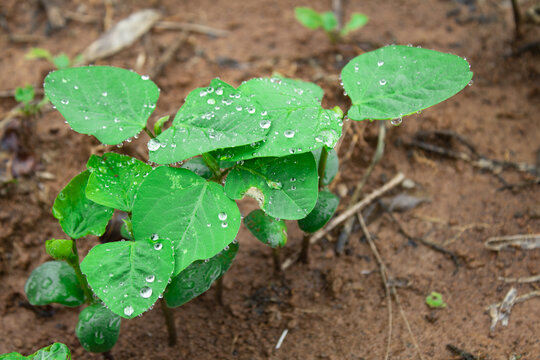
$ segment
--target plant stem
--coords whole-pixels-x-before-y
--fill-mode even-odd
[[[217,159],[214,157],[209,153],[202,153],[202,158],[205,163],[212,172],[217,179],[220,179],[222,175],[221,172]]]
[[[280,251],[279,247],[275,247],[277,248],[272,248],[273,263],[274,269],[274,274],[276,275],[280,275],[281,273],[281,266],[280,255]]]
[[[151,139],[155,138],[155,136],[147,126],[145,126],[144,129],[144,131],[148,134]]]
[[[177,335],[175,323],[173,314],[171,310],[166,304],[166,303],[162,297],[160,300],[160,306],[165,319],[167,329],[169,338],[168,341],[168,345],[172,347],[172,346],[176,345],[177,341]]]
[[[307,264],[309,263],[309,254],[310,238],[310,234],[306,233],[304,233],[302,241],[302,245],[301,252],[299,258],[299,259],[302,263]]]
[[[321,152],[318,168],[319,184],[319,189],[322,189],[324,186],[324,178],[326,166],[326,164],[328,156],[328,151],[325,146],[323,146]]]
[[[94,301],[93,297],[92,292],[89,287],[86,277],[82,273],[80,267],[79,261],[78,250],[76,244],[76,240],[73,240],[72,250],[74,254],[72,258],[67,260],[67,262],[74,270],[79,283],[85,295],[87,305],[88,304],[92,304]]]

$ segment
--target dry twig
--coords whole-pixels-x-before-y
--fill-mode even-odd
[[[190,23],[183,23],[167,21],[158,21],[154,26],[155,29],[166,30],[177,30],[193,32],[219,37],[223,37],[228,35],[229,31],[213,28],[205,25]]]

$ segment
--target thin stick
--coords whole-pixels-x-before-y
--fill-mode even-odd
[[[397,304],[402,318],[407,328],[410,337],[412,342],[416,349],[419,359],[423,360],[423,357],[421,353],[417,342],[407,318],[401,304],[401,302],[394,285],[389,286],[387,281],[388,273],[383,261],[370,235],[364,220],[360,214],[356,214],[359,221],[363,231],[372,251],[374,254],[376,259],[379,264],[381,275],[385,284],[385,288],[390,288],[393,296]],[[388,344],[387,353],[388,357],[389,346]]]
[[[377,198],[395,187],[403,181],[405,177],[403,173],[398,173],[395,177],[381,187],[372,192],[361,201],[350,207],[340,215],[329,222],[326,227],[313,234],[310,239],[310,244],[313,244],[326,236],[331,231],[347,219],[363,209]],[[285,260],[282,264],[281,269],[284,270],[290,267],[298,259],[296,255]]]
[[[168,345],[172,347],[172,346],[176,345],[177,341],[177,336],[176,327],[173,314],[171,310],[166,304],[163,298],[161,299],[160,300],[160,306],[162,310],[163,316],[164,316],[168,333]]]
[[[228,35],[229,31],[218,29],[203,25],[199,24],[187,23],[183,23],[167,21],[158,21],[154,26],[155,29],[168,30],[178,30],[194,32],[210,35],[218,37],[223,37]]]
[[[540,281],[540,274],[538,274],[538,275],[526,277],[514,278],[499,277],[498,280],[503,281],[507,283],[513,282],[522,283],[528,283]]]
[[[512,7],[514,20],[515,24],[515,37],[518,38],[521,36],[521,27],[522,19],[521,14],[518,3],[518,0],[511,0]]]

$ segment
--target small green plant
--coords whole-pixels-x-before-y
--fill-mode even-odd
[[[14,352],[0,355],[0,360],[59,360],[71,360],[71,354],[67,346],[61,343],[55,343],[39,350],[35,353],[28,356],[24,356],[19,353]]]
[[[27,85],[24,87],[16,87],[14,96],[16,101],[20,103],[22,107],[20,110],[24,115],[29,116],[33,115],[38,113],[43,106],[48,102],[48,99],[45,97],[40,101],[38,103],[34,103],[33,101],[35,97],[35,91],[33,85]]]
[[[444,303],[443,299],[441,294],[437,292],[432,292],[426,297],[425,301],[427,305],[431,308],[442,308],[446,307],[446,303]]]
[[[359,13],[352,13],[349,21],[340,30],[338,24],[338,20],[333,12],[329,11],[320,13],[308,7],[295,7],[295,17],[301,24],[310,29],[315,30],[321,28],[324,30],[328,37],[332,42],[336,42],[348,34],[361,28],[370,20],[365,14]]]
[[[112,153],[91,156],[84,171],[74,177],[58,195],[52,210],[68,238],[48,240],[46,250],[56,260],[45,263],[32,272],[25,288],[30,303],[37,305],[59,303],[68,306],[88,305],[80,314],[76,333],[85,350],[97,352],[108,351],[114,344],[119,334],[121,318],[130,319],[151,309],[159,298],[164,297],[161,305],[167,317],[167,308],[180,306],[203,293],[228,270],[238,250],[237,234],[241,224],[241,214],[235,201],[247,196],[257,200],[261,208],[244,217],[245,225],[258,239],[276,249],[285,245],[287,239],[286,220],[298,220],[301,228],[309,234],[323,227],[336,210],[338,199],[325,188],[337,171],[337,156],[333,148],[341,136],[344,115],[340,108],[326,109],[321,106],[324,91],[313,83],[277,77],[252,79],[235,88],[219,79],[212,80],[209,86],[191,91],[168,129],[163,129],[166,119],[159,119],[152,132],[146,124],[159,97],[159,89],[149,78],[124,69],[102,66],[61,69],[48,75],[44,85],[46,94],[75,131],[94,136],[104,144],[119,145],[144,131],[152,138],[147,143],[150,164],[128,156]],[[456,56],[425,49],[393,45],[355,57],[342,70],[343,85],[353,104],[346,114],[351,120],[390,119],[397,125],[403,116],[414,113],[449,98],[468,84],[472,76],[467,61]],[[102,235],[115,210],[128,213],[123,229],[125,240],[96,245],[79,263],[77,245],[86,235]],[[170,317],[168,330],[174,334]]]
[[[49,50],[41,48],[34,47],[26,54],[25,58],[31,60],[37,59],[41,59],[49,61],[55,68],[59,70],[68,68],[73,66],[79,62],[82,57],[80,55],[74,58],[73,61],[65,53],[61,53],[55,56],[52,55]]]

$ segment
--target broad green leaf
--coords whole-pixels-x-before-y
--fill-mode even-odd
[[[391,45],[374,51],[363,54],[351,60],[342,70],[342,79],[345,90],[352,101],[352,106],[348,113],[348,117],[354,120],[399,118],[427,108],[449,98],[461,90],[468,84],[472,77],[467,61],[457,56],[426,49],[395,45]]]
[[[53,63],[56,68],[59,69],[59,70],[68,68],[70,65],[70,60],[68,56],[66,54],[62,53],[53,58]]]
[[[14,352],[6,354],[0,355],[0,360],[71,360],[71,354],[67,346],[61,343],[55,343],[39,350],[35,353],[28,356],[24,356],[19,353]]]
[[[285,221],[276,219],[264,213],[264,211],[258,209],[253,211],[247,216],[244,219],[244,223],[249,231],[259,240],[263,243],[272,247],[273,248],[280,247],[284,247],[287,241],[287,227]]]
[[[112,242],[98,245],[92,248],[81,264],[81,270],[86,276],[89,284],[95,293],[113,313],[129,319],[139,315],[148,310],[154,304],[165,289],[171,276],[174,266],[173,246],[168,239],[159,239],[152,241],[147,238],[136,241],[130,241]]]
[[[298,21],[303,25],[308,28],[314,30],[322,26],[322,22],[321,15],[313,9],[306,7],[295,7],[295,16]]]
[[[226,195],[233,199],[240,199],[245,196],[253,197],[258,201],[261,208],[269,215],[278,218],[295,220],[303,218],[309,214],[315,205],[318,192],[317,188],[318,178],[315,161],[311,152],[279,158],[260,158],[247,161],[234,167],[227,177],[225,187]]]
[[[248,81],[239,87],[244,93],[251,94],[254,100],[258,101],[263,106],[269,117],[268,122],[263,125],[269,127],[268,134],[264,141],[247,146],[220,150],[216,156],[221,160],[243,160],[258,157],[285,156],[296,153],[308,152],[323,146],[334,147],[341,134],[342,121],[338,114],[332,110],[321,108],[320,92],[314,91],[315,84],[282,78],[259,78]]]
[[[341,31],[341,35],[344,36],[348,34],[348,33],[356,30],[366,25],[369,19],[365,14],[359,13],[353,13],[349,22],[345,24]]]
[[[298,224],[301,230],[308,233],[312,233],[324,227],[326,224],[332,217],[336,210],[339,203],[339,198],[335,195],[328,191],[320,191],[317,202],[314,208],[308,216],[302,219],[298,220]]]
[[[145,176],[152,170],[151,166],[137,159],[127,156],[114,153],[107,153],[102,156],[92,155],[87,163],[87,167],[91,173],[86,190],[86,196],[91,200],[99,204],[124,211],[130,212],[132,208],[135,196]]]
[[[52,72],[45,78],[44,89],[47,96],[73,129],[77,132],[94,136],[103,143],[112,145],[120,143],[129,138],[138,134],[146,125],[147,120],[153,111],[159,96],[159,88],[145,76],[141,76],[134,72],[119,68],[104,66],[90,66],[64,69]]]
[[[32,85],[27,85],[24,87],[18,87],[16,88],[14,96],[16,101],[21,103],[26,104],[33,100],[35,95],[35,93],[34,89]]]
[[[49,261],[41,265],[37,268],[33,270],[25,285],[25,292],[29,301],[33,305],[44,305],[56,303],[72,307],[78,306],[84,303],[84,293],[80,286],[74,271],[65,261]]]
[[[324,175],[323,182],[326,185],[330,184],[337,174],[339,167],[339,161],[337,153],[334,149],[328,149],[328,155],[326,163]],[[318,148],[312,152],[314,156],[317,166],[317,172],[318,170],[319,164],[322,148]]]
[[[109,351],[116,343],[120,332],[121,318],[101,304],[94,304],[87,307],[80,312],[76,330],[76,334],[79,341],[85,350],[91,352],[102,352]]]
[[[186,101],[177,114],[171,127],[164,131],[158,136],[148,142],[148,148],[150,152],[150,160],[160,164],[166,164],[184,160],[193,156],[221,148],[232,147],[249,144],[263,139],[268,131],[267,117],[263,112],[260,105],[241,89],[235,89],[219,79],[213,79],[209,87],[196,89],[187,96]]]
[[[144,239],[153,236],[172,240],[175,252],[174,277],[194,261],[208,259],[220,252],[224,247],[233,241],[240,227],[240,212],[235,202],[229,199],[223,191],[223,187],[213,182],[208,182],[201,177],[186,169],[166,167],[158,167],[149,174],[141,186],[134,204],[132,220],[135,239]]]
[[[63,260],[67,261],[69,260],[73,260],[77,257],[73,251],[73,240],[57,239],[46,240],[46,251],[50,256],[56,260]]]
[[[172,279],[164,294],[164,298],[168,307],[177,307],[184,304],[205,292],[211,287],[212,283],[220,278],[230,267],[235,257],[238,250],[238,244],[234,242],[224,248],[221,252],[209,259],[205,260],[199,260],[194,262]]]
[[[90,200],[86,196],[86,189],[90,172],[86,170],[74,177],[59,194],[54,203],[52,211],[55,218],[58,219],[61,226],[65,233],[75,240],[89,234],[100,236],[105,232],[106,226],[113,213],[113,209],[98,204]]]
[[[326,32],[330,32],[336,29],[338,24],[337,18],[336,17],[334,13],[330,11],[321,14],[322,27]]]
[[[205,179],[210,179],[213,175],[212,171],[210,170],[201,157],[197,157],[189,160],[184,163],[181,167],[185,169],[189,170],[202,177]]]

